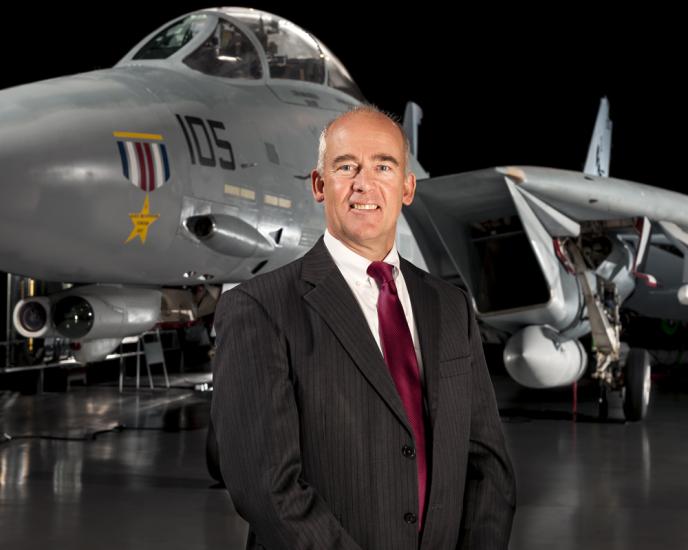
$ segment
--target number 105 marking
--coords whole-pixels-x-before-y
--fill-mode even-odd
[[[209,119],[205,121],[199,117],[175,115],[182,129],[188,148],[192,164],[199,164],[203,166],[216,167],[218,161],[221,168],[228,170],[236,170],[232,147],[229,141],[221,139],[217,134],[216,130],[226,130],[222,122]],[[226,150],[228,158],[220,156],[221,150]],[[203,142],[204,147],[202,149],[199,139],[199,133]],[[209,156],[204,155],[204,149],[209,150]],[[216,148],[220,150],[216,156]]]

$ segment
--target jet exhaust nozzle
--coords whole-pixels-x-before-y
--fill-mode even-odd
[[[16,329],[23,337],[30,338],[40,338],[45,337],[50,328],[50,299],[44,296],[39,296],[21,299],[15,306],[13,312],[13,324]]]

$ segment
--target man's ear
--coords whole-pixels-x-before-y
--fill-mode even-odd
[[[313,169],[311,173],[312,187],[313,196],[317,202],[323,202],[325,198],[324,195],[324,181],[317,169]]]
[[[413,200],[415,194],[416,184],[416,177],[414,173],[410,172],[406,177],[404,182],[404,186],[402,199],[402,203],[407,206],[411,204]]]

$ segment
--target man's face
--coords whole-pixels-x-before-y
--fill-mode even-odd
[[[397,220],[403,204],[411,204],[415,191],[415,175],[411,173],[406,177],[404,141],[400,131],[393,122],[381,115],[366,113],[354,113],[341,118],[330,127],[327,135],[324,173],[312,172],[313,195],[318,202],[324,202],[325,216],[330,233],[358,253],[372,259],[381,260],[390,250],[395,238]]]

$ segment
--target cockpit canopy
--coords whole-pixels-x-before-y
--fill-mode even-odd
[[[361,92],[341,62],[313,35],[284,18],[263,11],[247,8],[230,7],[209,9],[185,15],[164,28],[124,58],[130,60],[167,59],[178,54],[182,62],[192,69],[214,76],[236,79],[285,79],[309,82],[326,85],[363,101]]]

